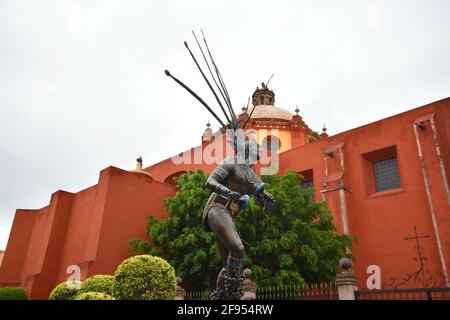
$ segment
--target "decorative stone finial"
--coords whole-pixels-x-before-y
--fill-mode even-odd
[[[202,136],[202,142],[209,142],[213,140],[213,135],[210,122],[209,119],[206,125],[207,127],[204,132]]]
[[[324,123],[322,130],[321,134],[320,132],[320,137],[323,138],[328,138],[327,129],[325,126],[325,125]]]
[[[136,166],[134,170],[130,170],[129,172],[137,173],[149,176],[150,178],[151,176],[151,175],[145,171],[143,169],[143,160],[141,156],[140,157],[136,159]]]
[[[141,171],[142,171],[143,164],[143,160],[141,156],[135,160],[137,161],[136,165],[136,169],[134,170]]]
[[[245,268],[243,271],[243,273],[244,277],[248,279],[251,278],[252,274],[252,270],[249,268]]]
[[[352,260],[350,258],[346,257],[345,257],[341,259],[340,258],[339,265],[344,271],[345,272],[350,272],[352,267]]]
[[[295,111],[298,116],[300,110],[299,109],[297,104],[296,107]]]

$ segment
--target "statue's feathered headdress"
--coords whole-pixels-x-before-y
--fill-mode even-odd
[[[252,110],[250,114],[244,122],[240,123],[239,122],[234,111],[229,94],[219,70],[211,54],[208,44],[204,35],[203,30],[201,30],[205,49],[204,51],[193,30],[192,33],[199,48],[212,79],[220,95],[217,94],[208,78],[203,71],[197,60],[185,41],[184,44],[199,70],[215,98],[226,120],[225,122],[220,118],[206,102],[180,80],[175,77],[167,70],[165,70],[165,74],[170,77],[198,100],[219,123],[224,128],[231,129],[233,133],[230,142],[233,146],[234,150],[237,151],[240,143],[237,134],[239,129],[244,130],[255,109],[255,106]],[[247,104],[247,111],[250,100],[249,97]],[[209,63],[205,52],[206,51],[209,58]],[[224,106],[225,103],[226,109]]]

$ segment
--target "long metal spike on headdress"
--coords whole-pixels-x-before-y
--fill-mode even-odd
[[[230,113],[232,117],[232,125],[234,130],[238,129],[237,124],[237,118],[235,113],[234,112],[228,92],[221,76],[221,75],[213,58],[208,45],[206,39],[204,35],[203,30],[201,30],[206,47],[211,60],[213,66],[217,75],[218,80],[228,101],[228,105]]]
[[[230,98],[229,94],[222,77],[220,72],[214,61],[212,60],[213,62],[214,67],[216,71],[217,77],[218,75],[219,82],[223,88],[223,89],[229,105],[230,107],[230,111],[235,119],[236,117],[236,116],[233,109],[232,108],[231,98]],[[212,59],[212,55],[211,58]]]
[[[204,42],[210,58],[212,66],[214,67],[214,70],[216,73],[217,78],[224,94],[224,97],[227,102],[228,107],[231,107],[231,100],[229,96],[224,83],[217,66],[213,58],[206,40],[203,30],[201,30]],[[232,114],[232,112],[230,109],[230,113]]]
[[[211,69],[207,59],[201,46],[193,30],[192,33],[201,52],[204,60],[206,64],[212,78],[225,103],[226,104],[228,109],[230,108],[228,104],[228,102],[222,90],[217,82]],[[222,111],[223,111],[229,123],[231,124],[231,122],[226,112],[222,106]]]
[[[243,129],[244,131],[245,127],[251,118],[252,115],[256,107],[257,106],[254,106],[251,112],[248,117],[244,123],[242,127],[242,131]],[[248,110],[250,100],[250,96],[248,99],[247,108],[246,110]]]
[[[184,43],[191,56],[198,68],[204,79],[208,85],[213,94],[217,101],[227,120],[230,124],[230,119],[229,119],[227,114],[220,100],[210,83],[208,79],[201,68],[197,61],[195,57],[188,46],[187,42],[185,41]]]
[[[230,113],[232,117],[234,120],[234,129],[237,129],[237,118],[232,105],[231,100],[229,96],[228,91],[223,80],[220,72],[215,63],[216,62],[213,62],[216,72],[218,76],[219,81],[224,89],[225,96],[227,97]]]
[[[171,73],[167,70],[165,70],[165,74],[169,77],[170,77],[181,86],[186,90],[200,102],[214,117],[223,127],[227,127],[226,126],[222,121],[210,107],[206,104],[202,98],[201,98],[194,92],[182,82],[175,77],[171,75]]]
[[[212,61],[214,67],[219,81],[220,86],[222,87],[226,98],[227,104],[228,109],[231,116],[232,120],[233,129],[237,129],[237,118],[234,112],[232,105],[231,100],[229,96],[228,92],[224,84],[223,80],[219,71],[216,65],[215,66],[215,62]]]

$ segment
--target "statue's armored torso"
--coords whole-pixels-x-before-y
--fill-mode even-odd
[[[238,161],[236,157],[231,157],[223,160],[221,163],[211,174],[219,183],[232,190],[242,195],[252,195],[258,186],[262,184],[262,180],[256,174],[252,166]],[[213,207],[219,206],[224,208],[230,214],[234,217],[237,212],[230,209],[231,200],[215,192],[213,192],[210,197],[207,204],[204,209],[203,218],[204,225],[206,230],[211,230],[208,226],[207,219],[208,211]]]
[[[256,175],[253,168],[245,164],[235,164],[233,170],[233,172],[224,184],[228,188],[241,194],[246,194],[251,195],[254,191],[257,185],[258,185],[262,182],[260,178]]]

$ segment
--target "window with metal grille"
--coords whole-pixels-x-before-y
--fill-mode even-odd
[[[397,158],[388,159],[374,162],[373,163],[373,170],[375,181],[376,192],[379,192],[392,189],[400,188],[400,179],[399,175],[397,162]]]

